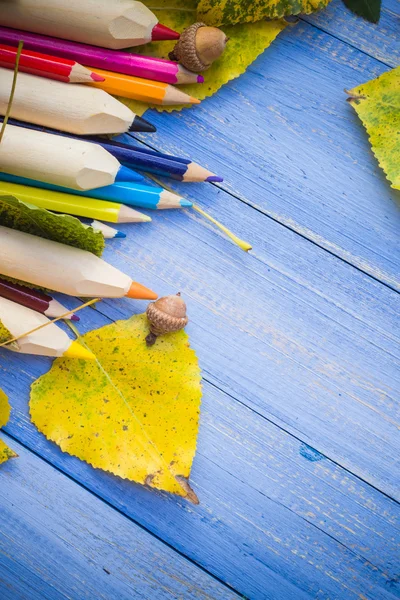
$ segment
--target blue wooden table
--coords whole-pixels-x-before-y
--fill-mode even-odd
[[[392,190],[371,153],[366,133],[343,92],[400,64],[399,0],[385,0],[381,21],[377,27],[353,16],[336,0],[327,9],[285,30],[245,74],[194,109],[172,114],[150,114],[158,133],[142,140],[154,148],[190,157],[225,177],[224,184],[173,186],[253,244],[252,252],[245,254],[194,212],[165,211],[155,215],[151,226],[127,226],[128,238],[108,243],[105,258],[163,295],[181,291],[188,303],[190,323],[187,329],[203,370],[204,390],[198,448],[191,481],[202,502],[198,505],[113,477],[61,452],[31,425],[28,410],[29,385],[51,365],[47,359],[17,356],[0,351],[0,384],[11,398],[12,418],[1,436],[20,456],[0,467],[0,596],[2,600],[219,599],[247,598],[264,600],[343,599],[389,600],[400,596],[399,471],[399,251],[400,195]],[[103,302],[95,309],[86,309],[80,328],[82,332],[144,310],[145,303],[124,300]]]

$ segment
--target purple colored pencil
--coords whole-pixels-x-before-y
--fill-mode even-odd
[[[200,75],[191,72],[175,62],[163,59],[139,55],[117,50],[104,49],[86,44],[64,40],[57,38],[23,31],[0,26],[0,42],[16,46],[22,40],[26,49],[76,61],[86,66],[97,68],[172,84],[203,83],[205,79]]]
[[[50,318],[57,318],[68,312],[68,309],[50,296],[36,290],[0,279],[0,297],[2,297],[29,308],[35,311],[43,314]],[[79,321],[79,317],[72,314],[65,318],[75,321]]]

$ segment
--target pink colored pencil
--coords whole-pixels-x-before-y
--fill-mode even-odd
[[[76,61],[87,66],[163,82],[171,84],[203,83],[204,79],[201,75],[191,72],[175,62],[157,58],[138,55],[118,50],[105,49],[89,45],[24,31],[0,26],[0,43],[16,45],[22,40],[26,49],[44,53]]]

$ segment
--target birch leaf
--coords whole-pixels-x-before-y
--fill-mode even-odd
[[[367,131],[373,152],[380,166],[384,171],[393,188],[400,190],[400,66],[376,78],[349,91],[349,101],[357,113]]]
[[[6,395],[0,388],[0,428],[7,424],[10,414],[10,406]],[[16,453],[8,447],[2,439],[0,439],[0,464],[7,461],[10,458],[17,457]]]
[[[183,331],[160,337],[154,346],[147,347],[145,341],[148,330],[146,315],[137,315],[125,321],[120,321],[91,332],[78,339],[96,355],[98,361],[70,361],[57,358],[49,372],[36,381],[31,387],[30,410],[32,421],[45,436],[59,445],[62,450],[83,460],[96,467],[133,481],[170,492],[197,502],[197,498],[187,482],[195,453],[201,395],[200,372],[195,352],[190,348],[187,334]]]
[[[224,28],[224,32],[229,37],[229,41],[221,58],[202,74],[205,80],[203,84],[180,85],[179,89],[201,100],[213,95],[225,84],[241,75],[254,60],[270,45],[277,36],[288,24],[282,20],[239,25]],[[143,2],[154,12],[162,23],[175,30],[181,31],[196,21],[196,8],[197,2],[193,0],[147,0]],[[133,52],[161,58],[168,58],[168,53],[173,49],[175,42],[156,42],[133,49]],[[150,104],[119,98],[137,114],[141,115],[150,107]],[[188,105],[182,106],[151,106],[159,111],[169,111],[180,110]]]
[[[308,14],[326,7],[330,0],[202,0],[198,3],[197,16],[198,20],[202,21],[208,25],[217,26],[232,24],[254,22],[267,18],[272,19],[301,13]]]

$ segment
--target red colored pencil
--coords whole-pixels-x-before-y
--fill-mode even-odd
[[[90,83],[104,81],[104,77],[93,72],[75,61],[23,49],[19,61],[19,70],[23,72],[69,83]],[[8,45],[0,44],[0,67],[14,69],[16,60],[17,48]]]
[[[0,278],[0,297],[2,297],[15,302],[45,315],[50,318],[56,318],[68,312],[68,310],[56,300],[46,294],[33,289],[4,280]],[[79,317],[72,314],[66,318],[75,321],[79,321]]]

